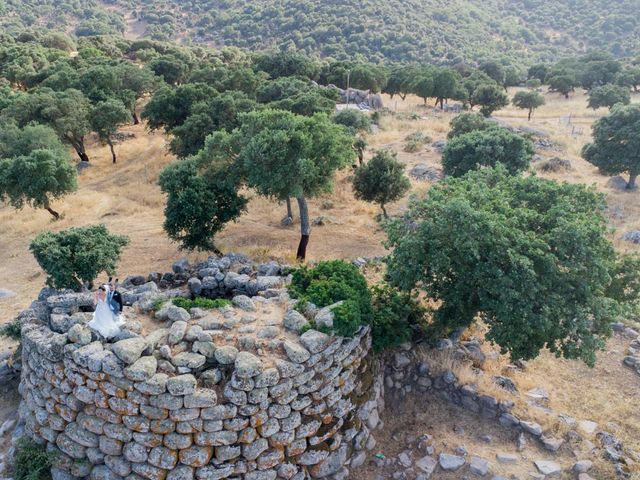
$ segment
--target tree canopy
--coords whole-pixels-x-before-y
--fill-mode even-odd
[[[442,160],[443,170],[445,174],[457,177],[464,175],[471,170],[501,164],[509,173],[514,174],[527,169],[534,152],[533,144],[526,138],[503,127],[494,126],[494,127],[482,130],[476,130],[456,136],[447,143],[444,150]]]
[[[596,87],[589,91],[588,107],[595,110],[602,107],[612,108],[616,104],[628,105],[631,101],[629,88],[627,87],[611,84],[607,84],[602,86]]]
[[[523,109],[528,110],[528,120],[531,120],[531,117],[534,110],[545,104],[545,100],[543,96],[539,93],[535,91],[518,91],[514,96],[512,100],[513,105],[519,108]]]
[[[464,177],[433,186],[425,197],[413,200],[406,215],[388,225],[389,245],[393,250],[388,262],[388,277],[392,284],[407,291],[418,288],[439,305],[434,314],[433,325],[443,333],[471,325],[478,317],[489,326],[488,337],[514,358],[532,359],[544,348],[568,358],[580,358],[590,365],[594,364],[596,351],[602,348],[613,321],[627,299],[616,298],[612,290],[614,272],[619,271],[619,261],[611,243],[606,239],[607,223],[602,213],[605,203],[602,195],[583,185],[553,182],[533,176],[512,176],[502,167],[471,172]]]
[[[383,212],[384,217],[388,219],[388,215],[385,206],[390,203],[398,200],[410,189],[410,184],[409,180],[404,173],[404,165],[397,160],[397,155],[387,150],[380,150],[363,166],[359,167],[356,171],[353,180],[354,191],[356,198],[379,204]]]
[[[27,205],[37,208],[45,208],[56,220],[60,215],[51,206],[52,201],[76,190],[77,186],[77,176],[75,168],[70,161],[68,153],[51,128],[41,125],[29,125],[21,129],[11,123],[0,127],[0,201],[6,201],[15,208],[20,209]]]
[[[635,104],[625,106],[621,105],[614,106],[608,115],[597,120],[593,126],[593,142],[584,146],[582,152],[583,158],[599,168],[602,173],[612,175],[629,173],[629,180],[627,184],[627,189],[636,189],[636,177],[640,172],[640,134],[640,105]]]
[[[47,284],[58,289],[70,288],[77,290],[88,284],[90,288],[93,282],[102,271],[110,275],[114,273],[121,254],[122,250],[129,242],[127,237],[109,233],[104,224],[84,227],[75,227],[57,232],[43,232],[33,239],[30,245],[30,250],[38,263],[47,275]]]

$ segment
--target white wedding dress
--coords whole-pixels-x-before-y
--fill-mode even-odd
[[[93,319],[88,323],[88,327],[97,332],[106,339],[114,337],[120,332],[120,328],[125,322],[121,315],[115,314],[110,308],[108,303],[110,296],[109,287],[105,285],[106,292],[104,300],[98,300],[93,316]]]

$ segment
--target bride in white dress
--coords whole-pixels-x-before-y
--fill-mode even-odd
[[[96,308],[92,320],[88,323],[88,327],[97,332],[107,339],[115,336],[120,332],[120,328],[125,322],[121,315],[114,312],[111,307],[112,294],[109,285],[104,284],[100,287],[96,294]]]

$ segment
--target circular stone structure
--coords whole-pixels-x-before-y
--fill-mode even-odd
[[[192,267],[184,261],[174,263],[173,272],[127,278],[122,287],[127,322],[118,338],[106,342],[86,327],[93,307],[91,294],[43,290],[38,300],[20,315],[24,325],[22,336],[21,417],[28,435],[54,453],[53,480],[81,478],[97,479],[202,480],[233,479],[253,480],[347,478],[351,459],[373,444],[368,425],[382,402],[382,380],[368,356],[371,345],[370,327],[363,327],[351,338],[334,337],[308,328],[308,319],[294,310],[285,286],[288,279],[277,264],[256,265],[241,256],[216,258]],[[195,308],[189,312],[166,303],[152,319],[150,308],[169,298],[196,294],[234,299],[232,305],[210,310]]]

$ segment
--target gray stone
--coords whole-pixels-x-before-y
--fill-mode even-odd
[[[147,341],[141,337],[134,337],[116,342],[113,346],[113,353],[126,364],[131,364],[140,358],[142,354],[147,347]]]
[[[560,449],[560,448],[564,442],[564,440],[560,438],[554,438],[542,436],[541,440],[545,448],[550,451],[555,452]]]
[[[80,344],[81,345],[86,345],[90,343],[92,337],[91,332],[88,328],[84,326],[79,324],[74,324],[68,331],[68,338],[71,342]]]
[[[530,422],[521,420],[520,424],[524,431],[531,434],[532,435],[538,437],[542,434],[542,427],[538,424],[534,422]]]
[[[445,453],[441,453],[439,456],[439,464],[442,469],[448,471],[456,471],[465,464],[465,459],[462,457]]]
[[[182,352],[177,354],[172,357],[171,362],[174,366],[179,367],[186,367],[190,369],[196,369],[201,367],[205,364],[206,360],[205,356],[197,353],[187,352]]]
[[[167,387],[168,391],[171,395],[175,395],[179,396],[193,394],[195,390],[197,382],[195,377],[190,374],[181,375],[167,379]]]
[[[271,339],[275,338],[276,337],[280,334],[280,330],[278,327],[272,326],[267,326],[262,328],[258,331],[257,336],[258,338]]]
[[[285,340],[283,343],[283,347],[288,358],[293,362],[298,364],[303,363],[308,360],[311,356],[308,350],[301,345],[291,341]],[[304,336],[311,331],[309,331],[302,335]]]
[[[156,374],[157,366],[157,359],[153,356],[145,356],[141,357],[132,364],[124,369],[124,373],[125,377],[132,381],[141,382],[149,380]]]
[[[235,362],[235,376],[242,378],[250,378],[259,375],[263,370],[263,365],[261,360],[253,354],[246,352],[239,352],[236,357]]]
[[[248,296],[244,295],[238,295],[232,298],[233,304],[237,306],[241,309],[247,311],[255,311],[256,309],[255,303]]]
[[[537,460],[533,462],[540,473],[546,476],[558,476],[562,471],[561,466],[555,462],[546,460]]]
[[[200,295],[202,291],[203,285],[202,287],[202,282],[197,277],[193,277],[188,280],[187,284],[190,291],[194,296]]]
[[[307,320],[302,314],[295,310],[289,310],[285,315],[283,320],[283,324],[286,329],[294,331],[298,333],[308,326],[309,322]]]
[[[221,364],[226,365],[234,363],[238,354],[238,349],[232,346],[227,345],[220,347],[215,350],[215,359]]]
[[[572,470],[573,472],[578,474],[587,472],[591,469],[593,465],[592,461],[588,460],[580,460],[573,465]]]
[[[198,353],[205,356],[208,359],[214,358],[215,354],[216,348],[214,343],[210,341],[195,341],[193,343],[192,350],[194,353]]]
[[[315,316],[314,319],[316,326],[321,327],[332,329],[334,321],[335,315],[333,310],[338,307],[344,303],[342,300],[338,302],[333,304],[325,307],[319,310]]]
[[[169,345],[175,345],[181,342],[185,336],[188,325],[186,321],[176,321],[170,326],[169,333],[167,341]]]
[[[518,463],[519,459],[518,455],[507,453],[498,453],[497,455],[496,453],[496,458],[499,463],[506,464],[514,464]]]
[[[484,476],[488,473],[490,466],[489,462],[483,458],[477,457],[472,457],[469,468],[470,468],[470,472],[480,476]]]
[[[300,340],[307,350],[313,354],[319,353],[325,349],[331,341],[331,337],[325,334],[315,330],[308,330],[300,336]]]
[[[429,479],[435,470],[438,463],[433,457],[429,456],[425,456],[415,461],[415,467],[424,475],[426,479]]]

